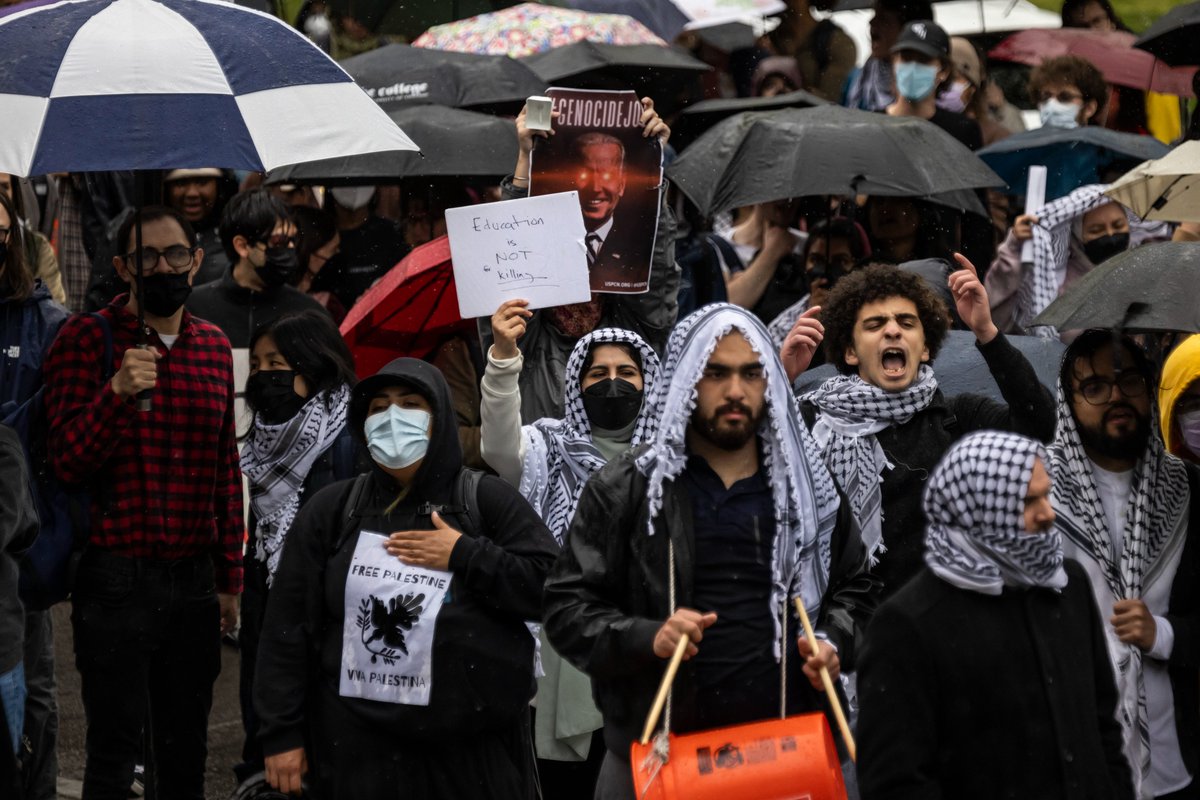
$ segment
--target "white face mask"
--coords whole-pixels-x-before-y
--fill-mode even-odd
[[[1200,410],[1195,410],[1178,415],[1177,419],[1182,437],[1189,450],[1196,456],[1200,458]]]
[[[431,413],[418,409],[407,409],[391,404],[386,410],[375,413],[367,418],[364,425],[364,431],[370,455],[380,465],[393,469],[400,469],[410,466],[423,458],[428,450]]]
[[[337,204],[348,210],[358,210],[367,206],[375,195],[376,187],[372,186],[359,186],[355,187],[335,187],[330,190]]]
[[[1055,128],[1072,129],[1079,127],[1078,117],[1082,108],[1082,103],[1063,103],[1052,97],[1038,106],[1042,126]]]

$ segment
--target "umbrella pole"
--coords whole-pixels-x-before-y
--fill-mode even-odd
[[[142,212],[145,199],[143,181],[145,176],[135,172],[135,223],[134,227],[135,245],[135,287],[137,295],[137,346],[142,349],[148,349],[144,311],[144,278]],[[137,411],[148,412],[152,409],[152,391],[147,389],[137,393]]]

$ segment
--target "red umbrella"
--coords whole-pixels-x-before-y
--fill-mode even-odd
[[[1107,83],[1185,97],[1193,96],[1192,78],[1196,67],[1171,67],[1147,52],[1133,47],[1136,37],[1127,31],[1101,32],[1084,29],[1061,28],[1057,29],[1031,29],[1016,33],[1002,40],[989,54],[991,58],[1036,66],[1045,59],[1065,55],[1076,55],[1093,63],[1102,73]]]
[[[373,375],[391,360],[402,356],[425,357],[448,337],[461,330],[473,330],[474,320],[463,320],[459,314],[448,237],[442,236],[416,248],[359,298],[341,325],[340,332],[355,356],[357,373],[361,379]]]

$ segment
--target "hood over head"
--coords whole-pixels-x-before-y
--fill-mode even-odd
[[[1182,341],[1171,353],[1163,365],[1158,394],[1158,402],[1162,436],[1168,451],[1179,456],[1186,447],[1175,425],[1175,406],[1182,395],[1192,384],[1200,379],[1200,334],[1193,334]]]
[[[449,496],[455,478],[462,467],[462,453],[457,430],[457,423],[448,385],[438,368],[422,360],[405,357],[391,361],[374,375],[359,382],[352,392],[347,423],[360,441],[365,440],[364,427],[371,398],[379,391],[391,386],[409,387],[424,397],[431,406],[433,421],[428,450],[413,483],[428,499],[435,500]]]

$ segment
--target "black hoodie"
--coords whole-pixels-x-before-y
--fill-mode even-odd
[[[543,584],[557,554],[556,543],[537,515],[517,491],[496,477],[483,476],[475,496],[485,529],[459,539],[450,555],[451,598],[440,610],[433,646],[432,693],[427,707],[339,697],[346,576],[361,530],[390,531],[433,528],[429,513],[420,513],[423,503],[450,504],[462,463],[454,412],[446,382],[435,366],[408,357],[389,363],[380,373],[359,383],[352,396],[348,424],[361,437],[370,397],[384,387],[401,385],[413,388],[431,403],[433,423],[428,450],[409,492],[390,514],[382,513],[399,495],[399,484],[380,468],[373,469],[354,533],[334,550],[348,519],[347,505],[354,481],[343,481],[322,489],[300,510],[290,532],[269,600],[261,637],[254,693],[255,706],[261,718],[261,740],[268,755],[303,746],[317,701],[338,703],[365,726],[392,737],[408,738],[425,743],[511,727],[534,695],[533,640],[523,621],[540,619]],[[469,522],[449,513],[446,521],[462,532]],[[338,732],[322,729],[318,736],[336,738]]]

